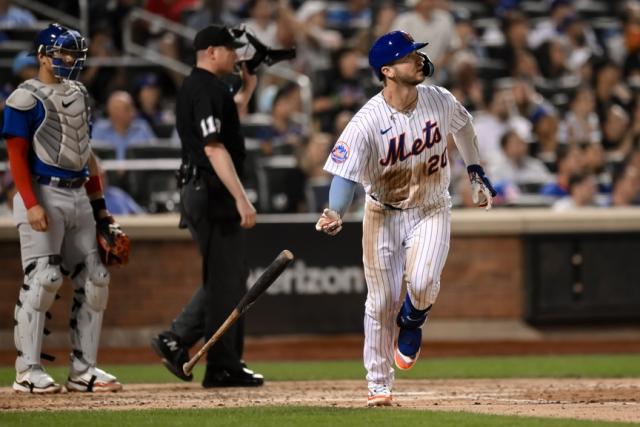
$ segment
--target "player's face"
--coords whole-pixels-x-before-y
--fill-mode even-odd
[[[422,82],[426,78],[423,71],[424,59],[414,51],[411,53],[389,65],[394,69],[394,77],[390,78],[399,84],[414,85],[414,86]]]

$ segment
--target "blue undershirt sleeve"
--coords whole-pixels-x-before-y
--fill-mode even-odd
[[[329,208],[337,212],[342,218],[352,201],[357,183],[339,176],[335,175],[332,180],[329,195]]]

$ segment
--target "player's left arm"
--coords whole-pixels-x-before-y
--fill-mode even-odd
[[[476,133],[471,120],[470,118],[458,131],[454,133],[454,139],[457,147],[467,167],[472,189],[472,201],[480,206],[486,206],[487,211],[492,208],[492,198],[496,196],[496,192],[489,179],[485,174],[483,167],[480,164],[480,157]]]
[[[123,265],[128,262],[130,242],[128,237],[122,230],[120,226],[109,212],[106,205],[102,180],[102,169],[95,154],[91,153],[88,162],[88,166],[90,177],[85,185],[85,189],[89,198],[93,213],[96,222],[98,249],[102,262],[106,265]]]

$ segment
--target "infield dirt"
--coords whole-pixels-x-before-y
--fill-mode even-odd
[[[611,421],[640,422],[640,379],[501,379],[497,380],[398,380],[394,389],[394,404],[392,408],[377,408],[371,410],[392,410],[396,408],[426,410],[461,411],[491,414],[584,419]],[[17,394],[7,387],[0,388],[0,410],[28,411],[75,410],[175,409],[263,406],[319,406],[345,408],[361,408],[365,406],[366,392],[364,381],[343,380],[339,381],[272,381],[258,388],[202,389],[198,383],[150,384],[125,385],[125,389],[118,393],[90,394],[68,393],[42,396]]]

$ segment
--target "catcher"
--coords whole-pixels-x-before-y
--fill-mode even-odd
[[[66,387],[70,391],[88,392],[121,390],[122,386],[115,377],[96,367],[101,324],[108,297],[109,274],[105,266],[126,263],[128,259],[128,239],[107,211],[99,175],[99,168],[90,146],[90,114],[87,90],[76,80],[86,58],[87,46],[85,39],[76,31],[52,23],[36,35],[35,52],[39,65],[38,77],[24,82],[7,98],[2,133],[6,140],[10,167],[18,193],[14,197],[13,217],[19,231],[24,279],[16,306],[14,336],[17,349],[15,391],[27,393],[56,393],[62,389],[41,366],[41,351],[45,320],[63,280],[62,275],[67,273],[73,282],[74,296],[70,320],[72,350]]]

